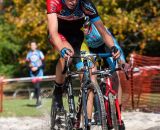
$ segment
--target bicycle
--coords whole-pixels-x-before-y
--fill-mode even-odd
[[[64,71],[61,73],[65,74],[66,73],[65,83],[65,87],[64,89],[67,96],[67,101],[68,111],[65,107],[65,110],[62,112],[58,112],[54,106],[54,96],[52,97],[51,114],[51,130],[55,130],[56,128],[55,127],[57,124],[58,128],[56,129],[61,129],[62,128],[66,130],[71,130],[75,129],[75,125],[77,122],[80,123],[79,119],[81,118],[81,127],[78,128],[84,130],[89,130],[92,128],[90,127],[99,126],[97,127],[101,130],[108,130],[106,122],[106,114],[103,97],[99,86],[91,81],[90,76],[91,73],[90,72],[91,67],[90,67],[89,63],[91,60],[92,54],[90,55],[84,55],[86,54],[82,52],[82,56],[79,57],[84,59],[83,60],[84,66],[83,70],[75,72],[70,71],[69,66],[69,58],[66,62],[65,60],[65,64]],[[75,109],[75,103],[74,99],[72,83],[72,78],[77,74],[81,74],[83,75],[80,93],[78,102],[77,109]],[[94,101],[93,110],[97,110],[96,111],[97,115],[97,120],[93,120],[90,122],[89,123],[87,107],[88,97],[90,92],[91,92],[94,94],[93,103]],[[61,117],[63,114],[64,119],[61,119]],[[60,115],[58,119],[57,117],[58,113]],[[70,57],[73,58],[77,58],[76,56],[74,57]],[[94,115],[94,111],[93,112]]]
[[[112,69],[108,68],[103,70],[101,68],[101,62],[99,62],[100,68],[99,66],[100,70],[92,73],[95,74],[100,75],[100,80],[99,85],[102,92],[104,96],[104,102],[106,111],[107,119],[108,130],[110,130],[114,128],[114,130],[125,130],[125,127],[123,122],[121,118],[121,113],[118,100],[117,93],[113,88],[112,84],[111,79],[113,72],[121,70],[121,68],[116,68]],[[125,70],[125,74],[128,81],[129,79],[127,72]],[[112,56],[109,52],[107,57],[104,58],[110,57]],[[114,61],[115,67],[116,65],[116,61]],[[121,66],[124,67],[124,65]]]

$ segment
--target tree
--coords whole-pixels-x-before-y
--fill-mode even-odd
[[[25,64],[24,60],[28,49],[28,42],[33,39],[36,39],[39,44],[40,49],[46,54],[47,67],[46,71],[51,73],[55,65],[51,61],[57,57],[57,53],[54,52],[51,46],[48,42],[47,33],[47,28],[46,9],[45,0],[3,0],[3,4],[0,7],[0,67],[0,71],[5,70],[1,73],[5,74],[8,73],[8,74],[12,75],[18,73],[23,76],[26,71],[23,66]],[[136,51],[137,53],[144,54],[150,56],[160,56],[160,52],[158,48],[160,48],[160,25],[159,27],[160,19],[160,5],[159,0],[93,0],[104,23],[112,32],[118,40],[120,44],[123,48],[125,52],[128,56],[132,51]],[[24,72],[19,70],[19,69],[24,70]],[[9,73],[8,72],[13,72]]]
[[[160,22],[160,4],[158,0],[138,0],[134,1],[128,0],[100,0],[99,4],[97,7],[100,14],[106,26],[110,28],[118,40],[123,46],[124,43],[124,49],[127,50],[127,53],[131,53],[134,49],[137,53],[150,55],[149,51],[145,50],[149,44],[154,42],[158,43],[152,50],[153,52],[153,50],[157,45],[160,46],[160,34],[159,36],[160,28],[159,24]],[[160,56],[160,53],[157,52],[155,56]],[[126,48],[130,48],[129,50]]]

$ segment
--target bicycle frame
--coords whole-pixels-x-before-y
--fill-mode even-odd
[[[87,87],[91,82],[90,78],[90,74],[89,69],[87,57],[85,60],[85,57],[83,62],[84,64],[84,69],[82,74],[83,74],[82,82],[81,91],[80,89],[79,99],[77,104],[78,104],[77,108],[77,112],[76,113],[74,98],[73,94],[72,81],[72,75],[74,74],[70,73],[69,67],[67,67],[67,76],[65,81],[67,82],[65,83],[67,87],[68,102],[69,106],[69,117],[73,119],[74,120],[75,118],[79,118],[79,112],[81,112],[81,108],[83,104],[84,115],[85,119],[85,128],[87,129],[88,124],[89,122],[88,123],[87,107],[87,99],[88,87]],[[68,64],[67,62],[66,64]],[[65,73],[64,71],[63,73]]]
[[[108,115],[107,118],[108,123],[111,127],[112,124],[111,117],[109,109],[109,102],[108,101],[110,92],[114,97],[115,103],[117,114],[118,121],[119,125],[122,125],[121,114],[119,106],[119,101],[118,100],[117,93],[114,89],[113,91],[111,79],[108,75],[104,80],[106,81],[104,82],[106,86],[106,90],[104,96],[105,108]]]

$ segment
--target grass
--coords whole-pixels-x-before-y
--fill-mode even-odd
[[[50,114],[51,100],[51,98],[47,98],[49,99],[43,99],[43,104],[42,108],[36,109],[35,104],[35,100],[23,99],[5,99],[3,105],[3,111],[4,112],[0,113],[0,117],[17,117],[32,116],[30,117],[44,116],[46,114]],[[149,106],[153,109],[155,109],[159,108],[159,104],[160,98],[159,94],[142,94],[141,97],[140,104],[139,104],[140,106],[145,105]],[[64,105],[67,110],[67,98],[65,97],[64,96],[63,101]],[[75,101],[77,104],[78,97],[75,96]],[[129,102],[126,102],[130,104],[130,99]],[[135,103],[135,105],[137,101],[136,99]]]
[[[43,106],[41,108],[37,109],[35,106],[35,100],[21,99],[16,99],[12,100],[4,100],[3,107],[3,111],[4,112],[0,113],[0,117],[16,117],[31,116],[32,117],[37,116],[42,116],[45,114],[43,113],[48,113],[50,112],[51,100],[52,99],[44,99],[43,102]]]
[[[50,114],[51,100],[51,98],[47,98],[49,99],[45,99],[41,100],[44,102],[42,102],[43,104],[41,108],[37,109],[35,106],[35,100],[33,99],[34,100],[24,99],[10,99],[10,100],[8,99],[4,100],[3,107],[3,111],[4,112],[0,113],[0,117],[20,117],[29,116],[33,117],[40,116],[44,116],[44,114]],[[63,98],[63,101],[65,109],[68,109],[67,104],[67,98]],[[75,97],[75,102],[77,102],[78,98],[79,97]]]

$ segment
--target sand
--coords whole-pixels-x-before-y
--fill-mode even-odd
[[[50,126],[50,122],[49,115],[45,115],[44,117],[18,117],[20,118],[15,117],[3,118],[5,117],[0,117],[0,130],[49,130]],[[160,114],[151,113],[135,112],[123,112],[123,117],[122,117],[124,121],[126,126],[126,130],[160,130]]]

